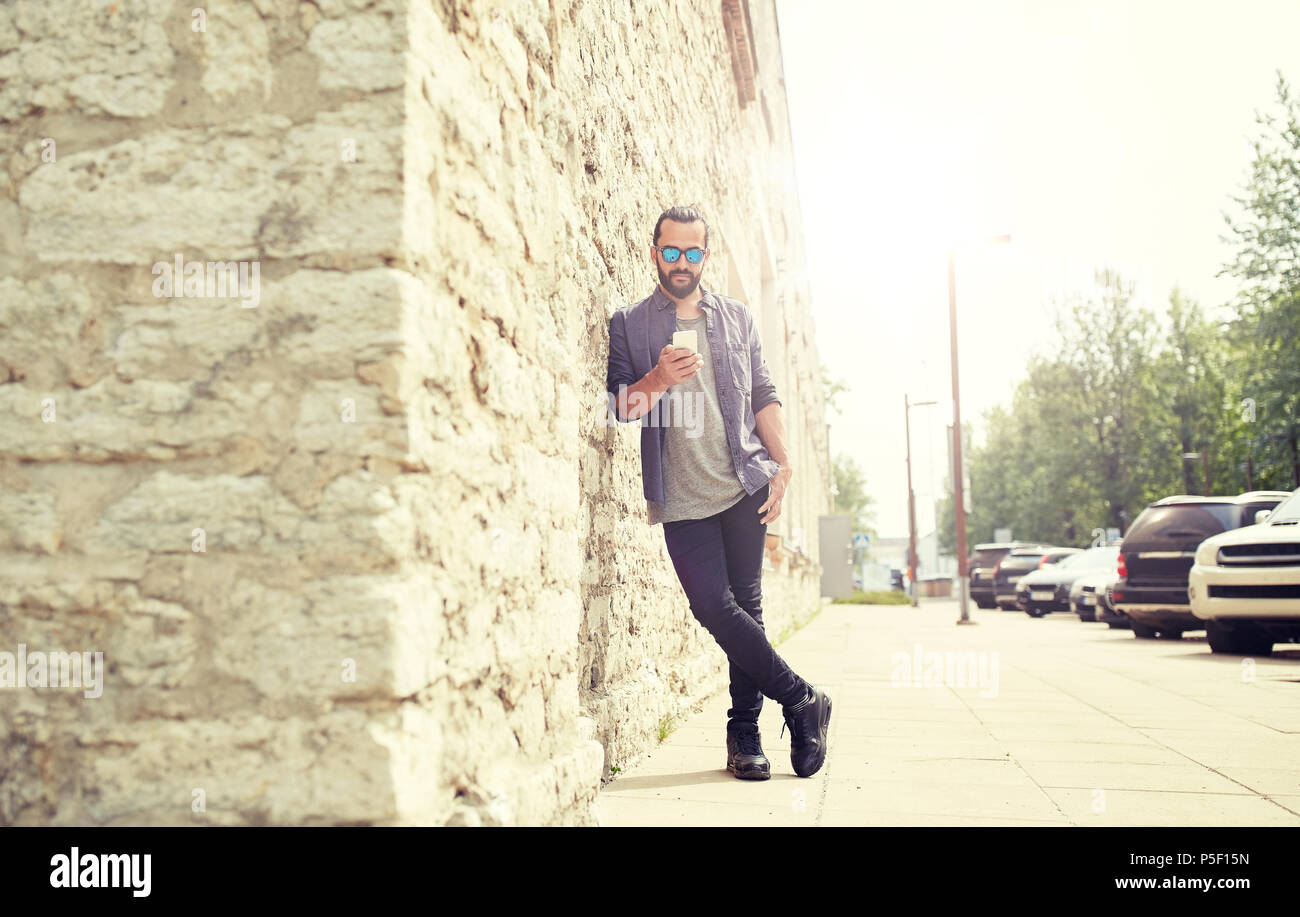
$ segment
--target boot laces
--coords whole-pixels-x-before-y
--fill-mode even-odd
[[[756,732],[742,732],[737,734],[735,738],[737,751],[742,754],[757,756],[763,755],[759,734]]]

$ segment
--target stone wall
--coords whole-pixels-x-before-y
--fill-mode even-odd
[[[657,741],[659,728],[726,683],[725,657],[690,614],[656,528],[645,524],[635,426],[606,423],[604,385],[608,314],[654,288],[645,247],[660,209],[690,201],[716,217],[712,284],[754,307],[800,451],[790,516],[813,534],[829,500],[819,375],[811,340],[773,8],[751,3],[756,99],[741,107],[721,3],[223,0],[202,7],[159,0],[17,2],[0,8],[0,509],[0,651],[103,652],[102,697],[67,688],[0,688],[0,824],[593,824],[593,799],[610,765],[625,767]],[[793,562],[777,547],[766,583],[769,633],[795,626],[818,608],[813,541]],[[161,284],[176,261],[204,272],[220,261],[244,266],[245,289]]]

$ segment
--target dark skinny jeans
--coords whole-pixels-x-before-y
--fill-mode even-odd
[[[666,546],[695,618],[710,632],[729,659],[731,707],[728,711],[728,731],[756,730],[764,695],[787,707],[806,698],[810,685],[796,674],[771,646],[763,626],[761,602],[761,575],[767,525],[761,522],[757,510],[768,498],[770,485],[766,485],[731,507],[707,518],[663,523]]]

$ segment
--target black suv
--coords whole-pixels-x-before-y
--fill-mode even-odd
[[[994,581],[994,571],[997,564],[1013,549],[1027,546],[1024,542],[1015,541],[1003,543],[985,543],[975,545],[972,553],[968,561],[969,589],[970,596],[979,608],[990,609],[996,607]]]
[[[1079,549],[1044,545],[1014,548],[996,565],[994,577],[994,600],[997,606],[1005,610],[1021,610],[1017,600],[1016,585],[1021,577],[1042,566],[1053,563],[1070,554],[1076,553]]]
[[[1290,492],[1252,491],[1236,497],[1170,496],[1150,505],[1134,521],[1121,543],[1118,567],[1119,578],[1113,585],[1111,595],[1115,609],[1130,619],[1136,638],[1179,638],[1184,631],[1204,629],[1206,623],[1192,614],[1188,592],[1189,575],[1199,543],[1214,534],[1252,524],[1259,510],[1273,510]]]

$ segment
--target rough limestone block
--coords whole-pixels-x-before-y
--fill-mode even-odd
[[[99,148],[59,156],[57,162],[40,164],[19,186],[19,202],[27,216],[26,246],[41,262],[90,261],[134,265],[147,275],[156,261],[170,262],[178,252],[187,260],[223,261],[345,252],[387,254],[397,250],[402,213],[399,189],[401,138],[393,105],[355,103],[298,126],[282,115],[262,115],[240,120],[238,132],[221,134],[212,129],[161,130]],[[342,144],[347,139],[357,144],[356,162],[344,161]]]
[[[38,107],[50,112],[76,111],[85,114],[144,119],[158,114],[175,79],[175,57],[163,27],[174,6],[169,0],[145,0],[83,3],[76,0],[19,0],[0,6],[0,120],[13,121]]]
[[[266,27],[262,16],[254,6],[237,0],[209,0],[203,7],[206,14],[205,32],[195,34],[204,63],[200,84],[217,105],[225,105],[249,92],[256,102],[263,103],[270,97],[273,80],[273,71]]]
[[[403,14],[405,4],[396,2],[378,3],[373,11],[320,22],[312,31],[306,48],[320,61],[320,81],[323,88],[334,90],[353,89],[369,92],[400,87],[403,83],[402,55],[406,39]]]

